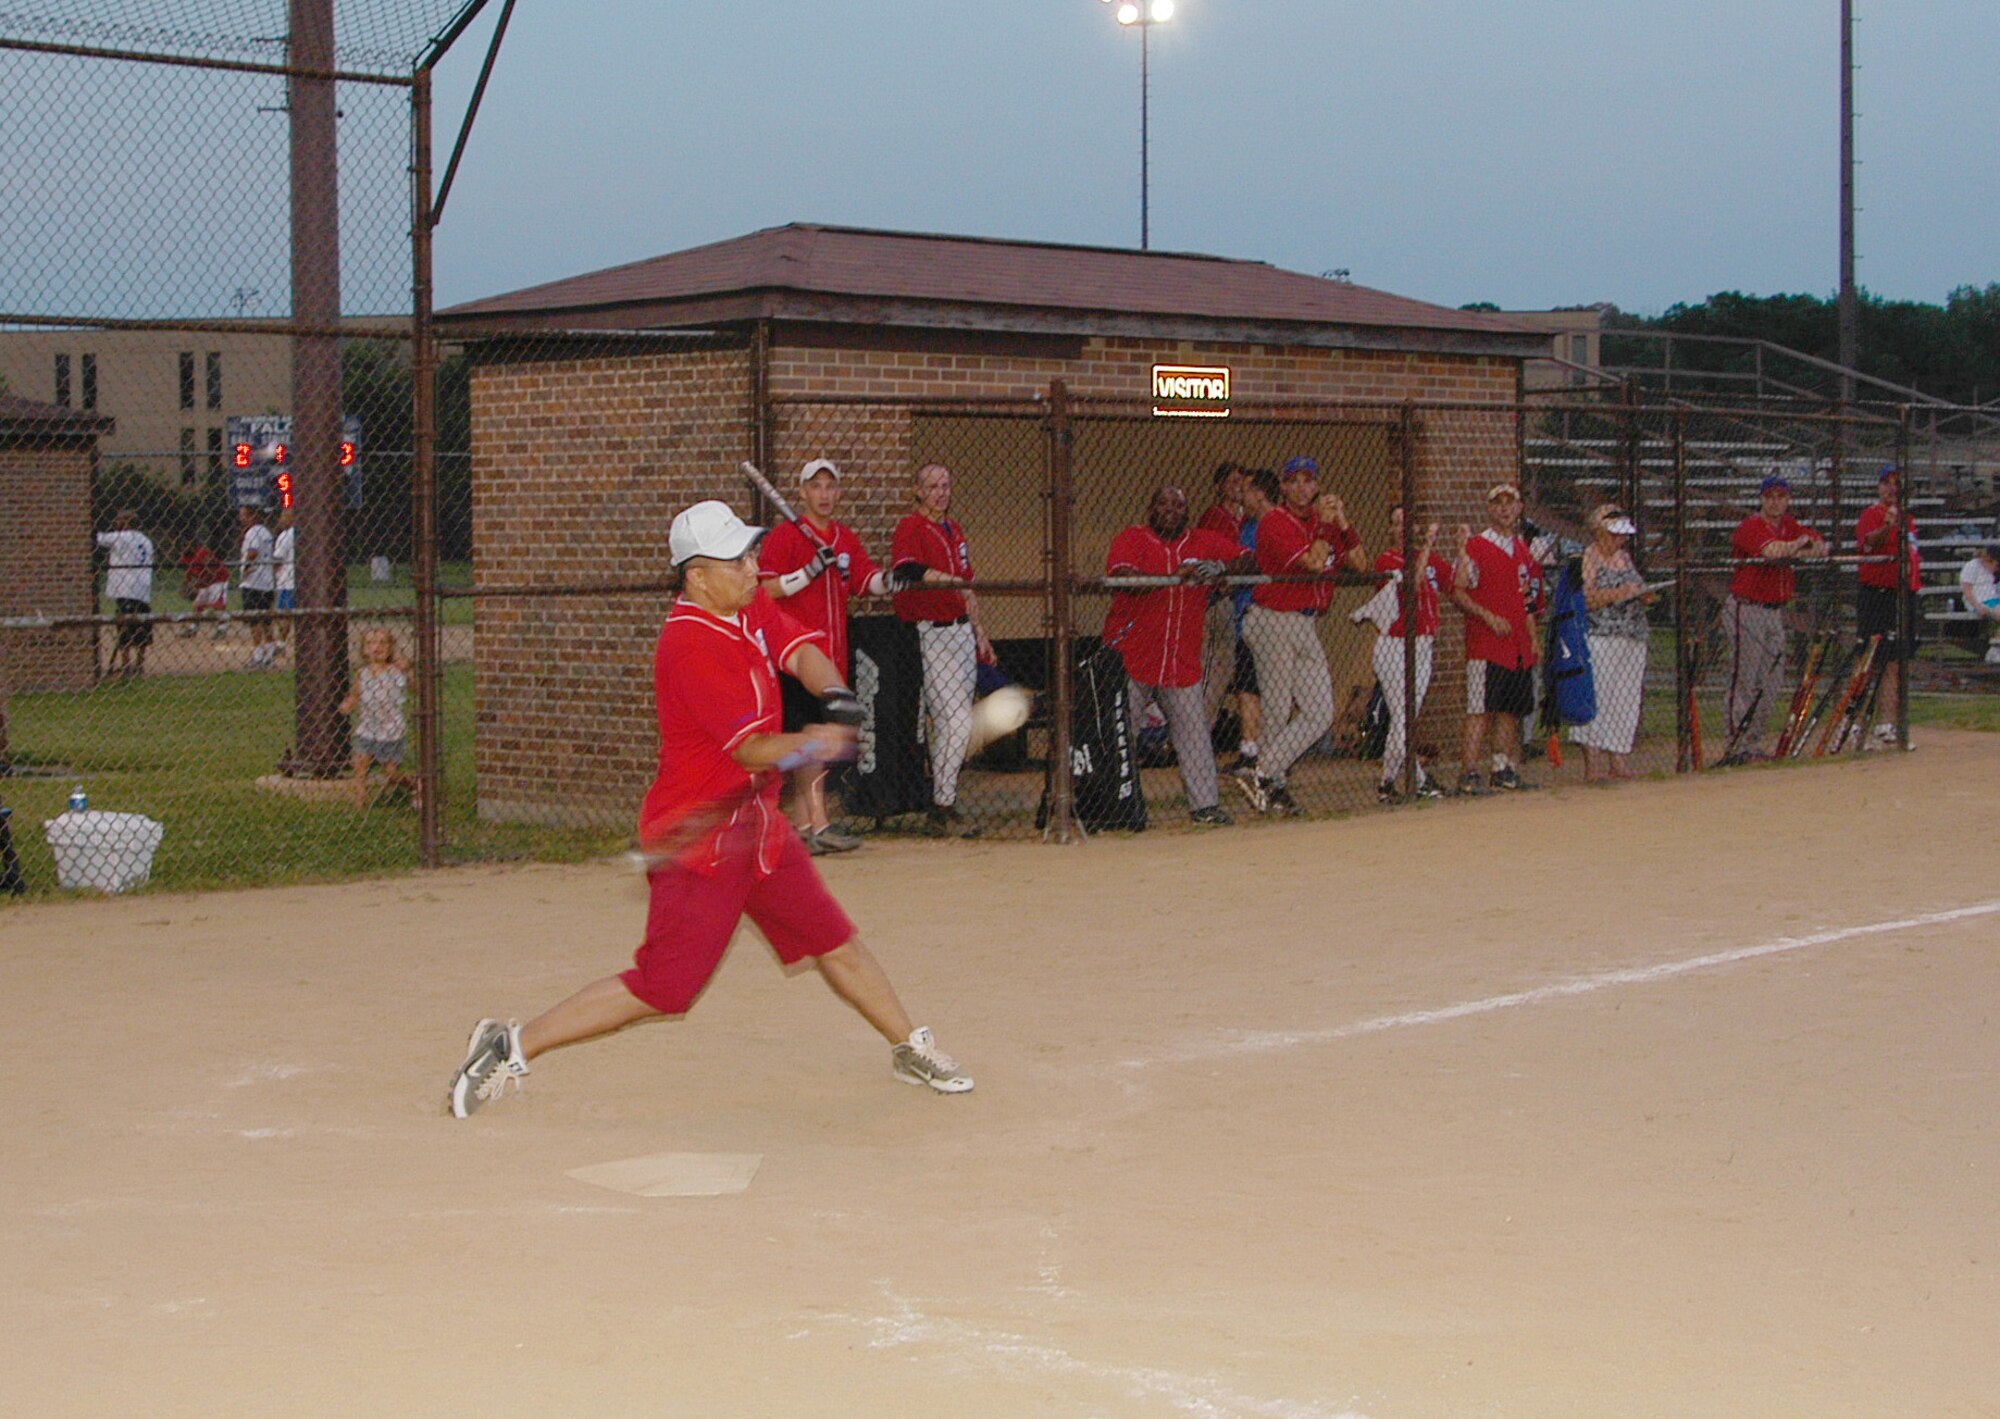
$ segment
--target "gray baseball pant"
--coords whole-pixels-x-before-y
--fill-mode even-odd
[[[1317,615],[1276,611],[1254,603],[1245,613],[1243,630],[1256,664],[1265,718],[1257,770],[1265,777],[1282,781],[1293,763],[1330,728],[1335,710],[1330,670],[1319,637]]]
[[[1737,742],[1738,753],[1760,752],[1770,714],[1782,702],[1786,640],[1783,607],[1742,601],[1731,595],[1724,604],[1722,622],[1730,647],[1730,676],[1725,697],[1725,728],[1728,735],[1735,736],[1738,726],[1750,721]]]
[[[1147,705],[1157,699],[1165,716],[1191,811],[1215,807],[1219,805],[1219,786],[1208,721],[1204,709],[1204,686],[1170,687],[1147,684],[1127,676],[1130,731],[1135,744]]]
[[[977,677],[977,640],[971,625],[964,623],[943,625],[919,623],[918,636],[922,660],[924,706],[929,722],[928,745],[932,771],[934,803],[945,808],[955,804],[958,779],[970,738]]]

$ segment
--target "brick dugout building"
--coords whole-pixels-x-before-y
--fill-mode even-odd
[[[843,515],[880,556],[907,503],[910,472],[929,457],[948,462],[982,579],[1047,577],[1045,407],[1057,380],[1076,404],[1073,555],[1078,574],[1095,574],[1112,531],[1140,518],[1153,485],[1182,481],[1199,509],[1218,458],[1275,466],[1293,452],[1312,452],[1354,509],[1371,551],[1381,547],[1402,467],[1394,404],[1453,405],[1422,410],[1412,459],[1421,505],[1449,525],[1483,518],[1483,488],[1517,473],[1516,413],[1524,360],[1549,353],[1549,337],[1488,314],[1463,312],[1252,262],[1201,256],[794,225],[461,305],[439,315],[440,334],[465,342],[471,359],[475,588],[491,593],[534,587],[656,586],[668,575],[665,526],[679,507],[709,496],[752,510],[737,462],[755,457],[786,487],[803,460],[826,454],[844,468]],[[652,770],[649,654],[667,598],[654,590],[583,596],[492,594],[480,601],[475,657],[480,812],[492,818],[624,820]],[[1228,417],[1156,418],[1155,365],[1227,369],[1228,400],[1191,411]],[[992,598],[988,619],[997,638],[1043,634],[1044,601]],[[1337,682],[1366,666],[1365,640],[1338,613],[1328,623]],[[1456,713],[1456,635],[1447,634],[1429,716]],[[1096,632],[1103,603],[1079,600],[1077,629]]]

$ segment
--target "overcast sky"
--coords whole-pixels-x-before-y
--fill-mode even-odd
[[[1255,259],[1314,273],[1345,266],[1360,283],[1452,305],[1483,299],[1525,308],[1608,300],[1645,313],[1721,290],[1830,294],[1837,286],[1838,0],[1401,0],[1179,0],[1173,22],[1152,30],[1152,245]],[[439,236],[440,305],[796,221],[1136,247],[1139,228],[1139,40],[1098,0],[766,0],[719,6],[624,0],[565,6],[520,4]],[[2000,9],[1992,0],[1857,0],[1860,281],[1882,296],[1939,301],[1955,286],[1995,281],[2000,192],[1993,141]],[[491,29],[482,19],[440,72],[437,143],[441,167]]]

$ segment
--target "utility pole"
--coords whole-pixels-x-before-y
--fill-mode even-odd
[[[1858,295],[1855,276],[1855,258],[1853,30],[1852,0],[1841,0],[1840,92],[1840,281],[1837,305],[1838,333],[1838,363],[1848,372],[1857,367],[1859,356],[1858,327]],[[1841,378],[1841,402],[1851,406],[1855,393],[1853,376],[1845,372]]]
[[[292,458],[296,520],[296,602],[307,613],[338,610],[346,605],[345,478],[339,463],[341,416],[341,314],[333,0],[289,0],[289,96],[292,322]],[[337,777],[348,760],[347,726],[338,709],[347,685],[347,635],[342,616],[306,614],[296,624],[295,759],[313,778]]]

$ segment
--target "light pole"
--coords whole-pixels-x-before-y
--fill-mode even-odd
[[[1174,0],[1119,0],[1115,14],[1117,21],[1123,26],[1137,28],[1140,34],[1141,56],[1141,250],[1149,250],[1149,29],[1170,20],[1175,10]]]

